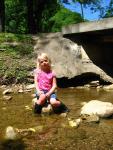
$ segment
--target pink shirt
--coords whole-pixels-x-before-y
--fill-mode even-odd
[[[54,73],[51,71],[47,73],[39,69],[40,70],[36,69],[35,69],[34,73],[35,73],[37,80],[39,89],[42,90],[50,90],[52,86],[54,76],[55,77],[56,77],[55,73]]]

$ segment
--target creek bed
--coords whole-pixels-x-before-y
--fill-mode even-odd
[[[13,141],[15,142],[10,143],[10,148],[12,145],[12,149],[17,150],[73,150],[112,150],[113,148],[113,118],[105,119],[101,119],[99,123],[81,123],[79,127],[77,128],[73,128],[68,125],[68,117],[75,118],[75,119],[79,118],[79,114],[81,106],[81,102],[87,101],[85,102],[87,102],[94,99],[111,102],[113,103],[113,92],[111,91],[107,92],[103,90],[89,89],[63,88],[65,89],[58,89],[58,98],[64,102],[69,108],[70,112],[66,118],[64,118],[58,115],[53,114],[48,116],[44,116],[36,115],[33,113],[32,109],[26,109],[26,106],[30,108],[32,108],[32,99],[31,95],[33,92],[21,94],[15,94],[11,96],[13,97],[11,100],[7,101],[2,100],[2,91],[0,94],[0,108],[1,106],[0,112],[0,116],[1,120],[0,125],[0,148],[4,148],[5,150],[9,150],[9,143],[7,143],[3,144],[3,138],[5,130],[7,126],[12,126],[15,128],[23,129],[28,128],[32,128],[38,126],[43,128],[38,132],[32,133],[28,136],[24,137],[18,141]],[[20,144],[19,146],[17,145]]]

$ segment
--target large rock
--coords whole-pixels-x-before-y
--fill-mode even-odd
[[[96,115],[100,117],[108,117],[112,115],[113,115],[113,104],[109,102],[105,102],[97,100],[92,100],[90,101],[84,105],[81,109],[81,115],[90,115],[88,116]]]
[[[107,82],[113,83],[113,79],[109,76],[101,69],[92,62],[86,53],[82,46],[75,43],[68,39],[64,38],[63,38],[61,33],[50,33],[48,34],[42,34],[42,36],[40,37],[34,37],[34,39],[36,43],[34,47],[35,53],[38,54],[41,52],[45,52],[48,53],[52,60],[53,69],[54,69],[58,78],[66,77],[67,78],[73,78],[76,76],[87,74],[91,75],[92,74],[96,74],[94,75],[101,77],[99,78]]]

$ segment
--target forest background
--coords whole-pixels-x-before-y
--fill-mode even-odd
[[[93,13],[98,12],[99,16],[99,20],[100,19],[113,16],[113,0],[109,0],[109,4],[107,6],[103,5],[105,0],[0,0],[0,27],[2,32],[7,32],[23,34],[34,34],[44,32],[56,32],[61,31],[61,27],[65,25],[72,24],[74,24],[85,21],[90,21],[85,19],[84,20],[85,8],[89,8],[92,14]],[[70,9],[74,3],[75,11],[77,7],[80,7],[81,12],[80,13],[76,12],[72,12],[71,10],[65,8],[64,5],[65,7],[67,3]],[[80,5],[77,4],[79,3]]]

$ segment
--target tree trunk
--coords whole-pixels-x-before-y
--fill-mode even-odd
[[[29,0],[25,1],[27,2],[27,19],[28,29],[28,33],[34,34],[38,33],[37,32],[36,24],[34,16],[33,4],[33,0]]]
[[[5,9],[4,0],[0,0],[0,32],[4,32],[5,30]]]
[[[44,9],[45,4],[48,3],[48,0],[37,0],[39,1],[35,0],[34,3],[34,14],[37,25],[37,32],[42,32],[42,27],[41,23],[42,17],[42,13]]]
[[[84,16],[83,5],[84,4],[80,3],[81,10],[81,14],[84,21]]]

